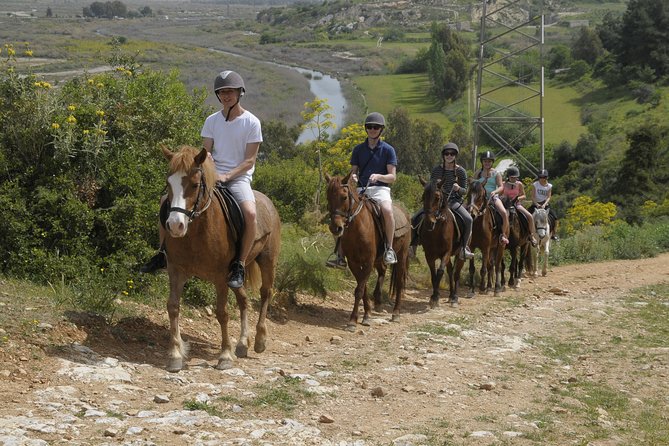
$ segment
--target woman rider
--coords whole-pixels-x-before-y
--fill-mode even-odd
[[[462,244],[460,254],[460,259],[468,259],[473,258],[473,255],[468,247],[472,232],[472,227],[473,221],[471,215],[463,205],[463,198],[466,194],[467,190],[467,174],[464,168],[456,163],[456,158],[459,153],[459,147],[454,143],[450,142],[442,147],[442,163],[434,167],[431,172],[430,181],[435,182],[441,180],[443,193],[448,197],[448,202],[450,209],[461,217],[464,223],[462,238]]]
[[[481,169],[475,173],[473,179],[480,182],[486,191],[486,195],[488,196],[502,218],[502,233],[499,240],[504,244],[508,244],[509,224],[508,215],[504,206],[498,196],[493,194],[497,189],[503,186],[503,180],[501,174],[491,167],[495,159],[495,155],[489,151],[485,151],[480,157],[481,165]]]

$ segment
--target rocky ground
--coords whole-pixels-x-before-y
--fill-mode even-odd
[[[461,300],[460,308],[427,309],[428,290],[409,289],[400,323],[389,323],[389,313],[376,313],[372,325],[350,333],[344,330],[353,299],[347,294],[322,300],[301,295],[298,305],[273,313],[267,352],[236,360],[235,369],[215,371],[219,334],[217,320],[205,311],[190,311],[181,328],[192,349],[187,368],[178,374],[166,373],[167,312],[139,306],[133,310],[143,316],[124,319],[112,327],[95,317],[76,313],[49,314],[43,305],[25,302],[7,282],[0,282],[0,310],[5,316],[0,335],[0,444],[11,445],[484,445],[590,444],[595,445],[668,444],[669,382],[669,342],[640,342],[667,333],[667,323],[653,326],[641,316],[643,308],[667,308],[669,297],[645,286],[669,283],[669,253],[656,258],[551,268],[547,277],[523,280],[521,287],[494,298],[490,295]],[[238,324],[232,321],[232,333],[238,333]]]

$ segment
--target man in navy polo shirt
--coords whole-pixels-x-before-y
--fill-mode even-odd
[[[392,246],[395,225],[391,199],[390,186],[396,179],[397,156],[395,150],[392,146],[381,139],[381,135],[385,127],[385,117],[376,111],[368,115],[365,120],[365,128],[367,135],[367,139],[353,149],[351,159],[352,173],[358,181],[358,191],[364,193],[378,202],[383,214],[385,237],[387,243],[383,259],[385,264],[393,264],[397,262],[397,258]]]

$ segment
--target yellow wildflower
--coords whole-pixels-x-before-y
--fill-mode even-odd
[[[59,124],[54,122],[54,124],[53,122],[51,126],[52,128],[52,129],[56,130],[60,128],[60,125]]]
[[[25,56],[28,57],[32,57],[33,55],[33,51],[31,50],[26,50],[24,53]]]
[[[70,105],[69,104],[67,108],[68,110],[69,111],[74,111],[76,110],[76,106],[71,104]]]
[[[103,117],[105,114],[106,113],[102,110],[98,110],[97,109],[96,114],[99,117]]]
[[[88,129],[84,129],[83,131],[83,135],[87,136],[88,134],[89,136],[90,131]]]
[[[77,121],[77,119],[72,115],[71,115],[66,119],[67,123],[71,124],[75,124]]]

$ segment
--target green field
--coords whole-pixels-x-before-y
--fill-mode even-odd
[[[447,134],[453,125],[441,110],[440,104],[430,98],[427,74],[404,74],[396,75],[360,76],[353,79],[366,97],[369,110],[377,110],[386,114],[397,107],[404,107],[412,117],[424,119],[441,125]],[[544,101],[545,139],[546,144],[557,144],[565,140],[575,144],[580,135],[586,131],[580,120],[582,95],[573,87],[559,85],[554,87],[547,82]],[[517,89],[507,88],[494,97],[501,101],[516,101],[522,92]],[[538,100],[531,102],[532,106],[528,112],[538,115]],[[466,111],[467,92],[459,102],[458,107]],[[473,104],[469,109],[473,115]]]

